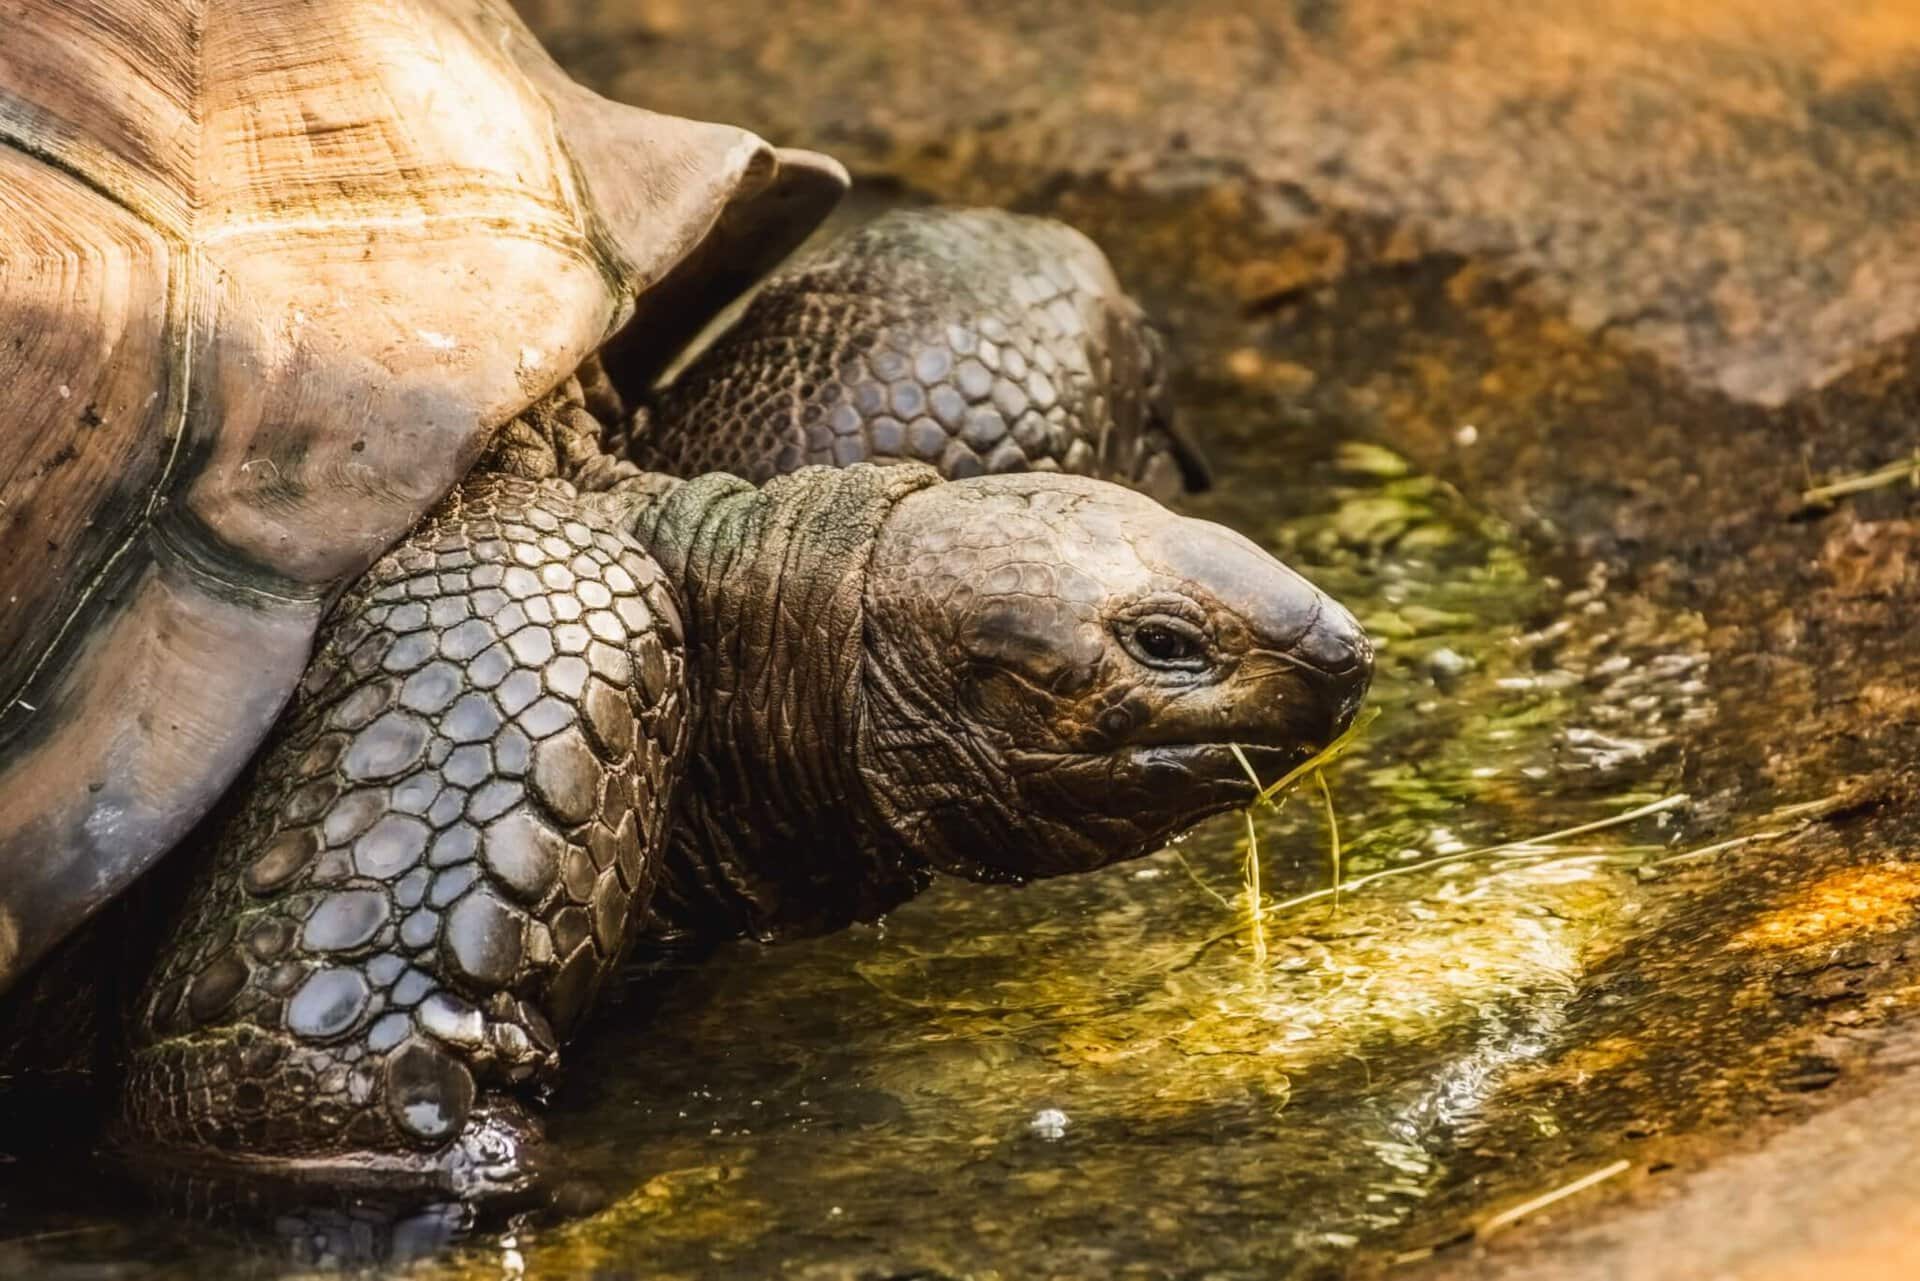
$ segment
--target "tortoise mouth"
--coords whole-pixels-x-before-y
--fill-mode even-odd
[[[1180,830],[1213,815],[1252,803],[1261,787],[1268,786],[1321,750],[1329,739],[1316,742],[1257,743],[1238,739],[1128,745],[1104,751],[1018,753],[1019,764],[1059,780],[1063,773],[1077,778],[1083,804],[1091,804],[1090,794],[1098,792],[1099,804],[1095,807],[1106,819],[1125,824],[1153,822]],[[1115,795],[1131,793],[1134,807],[1123,811],[1111,807]]]
[[[1168,809],[1181,809],[1185,799],[1208,814],[1253,800],[1259,788],[1270,785],[1335,741],[1355,721],[1361,701],[1359,697],[1287,699],[1278,704],[1287,714],[1262,716],[1257,723],[1222,728],[1190,726],[1183,732],[1171,726],[1155,727],[1129,741],[1064,750],[1020,750],[1015,757],[1030,766],[1101,771],[1109,783],[1125,777],[1169,798]]]
[[[1160,744],[1130,748],[1122,753],[1129,765],[1148,777],[1176,770],[1186,784],[1203,786],[1210,792],[1224,792],[1229,798],[1228,808],[1254,800],[1260,787],[1270,785],[1323,749],[1330,738],[1317,742],[1260,743],[1238,740]]]
[[[1011,756],[1017,775],[1032,781],[1021,784],[1019,800],[1009,809],[1020,837],[959,845],[960,856],[935,860],[941,869],[978,880],[1043,878],[1091,870],[1152,853],[1199,822],[1252,804],[1259,792],[1240,759],[1242,754],[1264,785],[1316,754],[1323,744],[1292,737],[1282,742],[1245,742],[1236,739],[1125,745],[1104,750],[1022,752]]]
[[[1148,772],[1174,765],[1196,781],[1232,784],[1250,801],[1260,787],[1268,786],[1337,740],[1356,720],[1367,687],[1364,675],[1356,679],[1294,682],[1262,706],[1247,724],[1175,732],[1122,746],[1117,753]]]

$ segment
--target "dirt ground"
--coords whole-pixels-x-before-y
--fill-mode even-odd
[[[1641,1053],[1626,1067],[1570,1063],[1540,1087],[1590,1089],[1600,1111],[1658,1088],[1672,1099],[1660,1116],[1620,1114],[1607,1149],[1566,1148],[1567,1180],[1625,1158],[1620,1175],[1491,1237],[1471,1231],[1531,1192],[1500,1184],[1498,1152],[1455,1237],[1408,1243],[1405,1275],[1695,1277],[1910,1276],[1920,1271],[1910,1193],[1920,1130],[1913,1005],[1920,990],[1920,938],[1910,890],[1920,852],[1920,501],[1905,483],[1815,506],[1801,497],[1811,485],[1916,456],[1920,431],[1920,8],[1905,0],[1613,0],[1601,5],[1514,6],[1501,0],[1118,0],[1072,7],[1039,0],[810,0],[776,9],[735,0],[520,0],[527,18],[573,72],[607,94],[661,110],[728,120],[842,157],[866,183],[949,201],[1001,204],[1076,221],[1217,360],[1185,378],[1259,386],[1275,406],[1387,444],[1516,524],[1565,572],[1703,619],[1720,717],[1686,746],[1689,792],[1729,817],[1760,787],[1842,794],[1846,803],[1769,857],[1747,922],[1671,920],[1660,955],[1596,979],[1593,1000],[1631,989]]]

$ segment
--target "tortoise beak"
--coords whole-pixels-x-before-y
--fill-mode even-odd
[[[1354,723],[1372,681],[1374,649],[1350,612],[1310,587],[1316,597],[1310,621],[1288,634],[1285,641],[1262,646],[1241,676],[1251,695],[1237,717],[1246,727],[1233,738],[1263,781],[1270,782],[1329,746]],[[1236,785],[1245,777],[1236,757],[1226,768]]]
[[[1317,616],[1295,643],[1291,653],[1304,669],[1311,674],[1324,702],[1327,724],[1325,743],[1330,743],[1351,726],[1369,690],[1374,668],[1374,648],[1356,619],[1344,606],[1320,593],[1322,606]]]

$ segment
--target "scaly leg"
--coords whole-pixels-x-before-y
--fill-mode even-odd
[[[515,1182],[530,1128],[518,1099],[557,1070],[559,1048],[619,956],[652,887],[670,796],[680,776],[686,700],[676,606],[655,564],[615,524],[617,503],[562,483],[475,476],[369,572],[335,610],[307,677],[245,789],[135,1011],[125,1109],[135,1131],[172,1147],[280,1161],[341,1175],[428,1182],[466,1193]]]

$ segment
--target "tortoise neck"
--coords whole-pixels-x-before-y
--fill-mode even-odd
[[[924,861],[893,836],[858,765],[867,685],[865,586],[872,547],[895,503],[936,480],[926,469],[859,467],[845,470],[809,469],[756,488],[736,478],[716,474],[685,482],[644,481],[635,488],[646,495],[633,529],[677,585],[683,612],[695,729],[655,912],[662,932],[799,938],[877,916],[919,891],[931,875]]]

